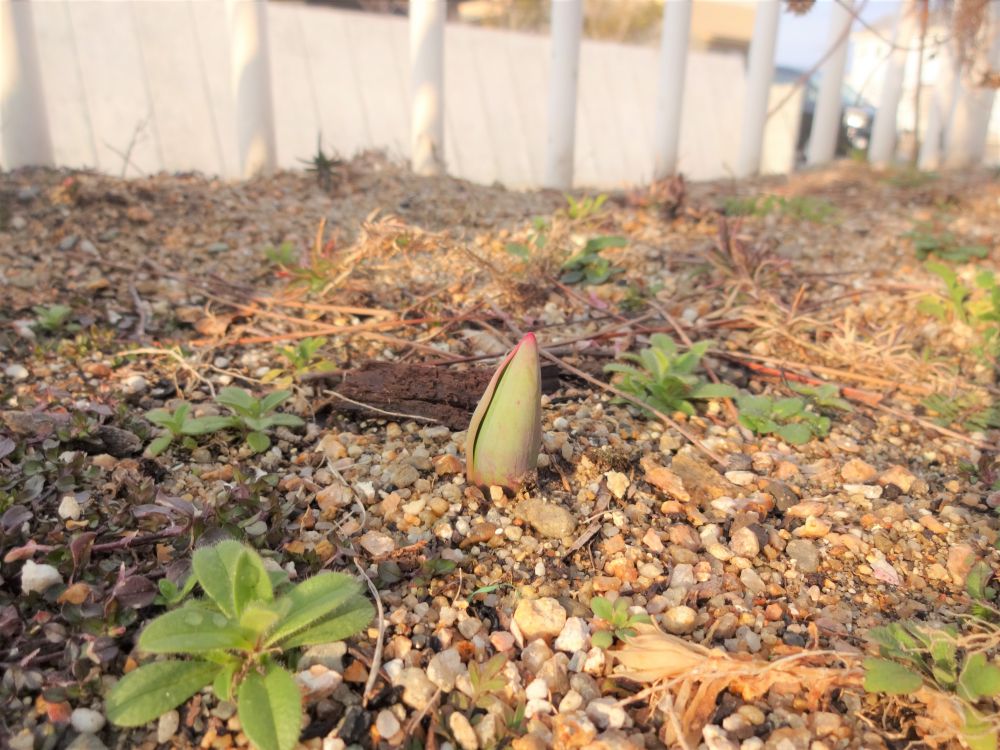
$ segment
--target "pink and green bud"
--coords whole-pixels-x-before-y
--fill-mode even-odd
[[[528,333],[501,364],[491,380],[474,413],[468,429],[466,448],[467,479],[472,484],[480,486],[497,485],[516,491],[527,474],[536,468],[541,439],[541,377],[537,346],[534,334]]]

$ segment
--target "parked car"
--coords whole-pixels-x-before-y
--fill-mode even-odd
[[[842,89],[842,104],[841,121],[838,135],[836,153],[842,156],[847,155],[853,150],[866,151],[869,143],[876,108],[846,84]],[[801,120],[797,148],[797,154],[800,160],[804,162],[819,94],[819,74],[814,74],[804,84],[804,91]],[[775,70],[774,83],[794,84],[802,78],[805,72],[792,68],[778,66]]]

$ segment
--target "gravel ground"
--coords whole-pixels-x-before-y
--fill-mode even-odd
[[[375,156],[336,166],[328,189],[302,173],[232,184],[184,175],[125,181],[84,173],[25,171],[0,176],[0,395],[0,509],[2,513],[0,738],[9,748],[245,747],[235,707],[204,692],[147,728],[125,731],[105,723],[103,693],[140,658],[134,642],[143,624],[164,610],[152,601],[158,579],[181,580],[197,543],[239,534],[298,579],[322,569],[364,572],[376,584],[384,613],[380,672],[372,694],[364,696],[380,623],[352,640],[306,650],[297,666],[308,704],[303,747],[617,748],[705,747],[710,750],[959,747],[957,735],[929,737],[917,702],[864,693],[857,672],[871,628],[903,619],[947,623],[970,608],[965,579],[977,561],[998,569],[997,429],[940,418],[925,402],[933,392],[997,402],[996,368],[977,354],[975,326],[927,314],[920,300],[941,284],[917,259],[910,230],[925,225],[983,246],[987,257],[954,266],[963,278],[998,265],[1000,190],[992,174],[880,175],[852,165],[780,180],[688,186],[680,201],[677,183],[617,195],[582,217],[555,193],[512,193],[446,179],[421,179]],[[321,368],[293,370],[278,348],[323,335],[318,355],[336,375],[370,360],[449,367],[492,366],[525,329],[578,372],[557,368],[543,398],[543,442],[538,473],[516,496],[465,484],[463,433],[392,408],[393,414],[349,414]],[[618,353],[643,347],[654,332],[716,342],[706,362],[721,380],[754,393],[788,395],[789,374],[836,382],[855,409],[830,412],[830,433],[796,446],[739,425],[722,399],[662,423],[590,382]],[[668,633],[755,665],[811,650],[846,681],[821,695],[810,695],[808,674],[755,695],[722,689],[693,742],[674,736],[662,691],[634,696],[646,686],[615,677],[615,650],[594,646],[596,596],[623,601]],[[200,416],[219,412],[212,393],[230,384],[264,393],[287,382],[295,392],[284,408],[304,418],[305,428],[278,428],[262,454],[221,433],[149,458],[140,453],[154,434],[144,413],[186,399]],[[558,283],[559,265],[587,239],[610,234],[628,242],[602,252],[621,272],[591,287]],[[786,203],[730,222],[720,238],[720,209],[760,194],[782,196]],[[45,330],[35,306],[71,307],[67,319]],[[485,663],[497,669],[489,690],[476,689]],[[275,263],[283,243],[298,260]]]

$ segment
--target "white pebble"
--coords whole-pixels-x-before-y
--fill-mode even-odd
[[[29,372],[26,367],[20,364],[11,364],[4,370],[5,375],[16,381],[24,380],[29,377]]]
[[[63,579],[56,568],[47,564],[37,564],[30,560],[26,560],[21,573],[23,594],[28,594],[34,592],[42,593],[49,588],[63,583]]]
[[[73,495],[65,495],[61,500],[57,511],[60,518],[65,519],[79,520],[81,514],[81,506]]]
[[[104,715],[100,712],[89,708],[77,708],[72,711],[71,718],[71,724],[76,731],[82,734],[95,734],[103,728],[106,722]]]

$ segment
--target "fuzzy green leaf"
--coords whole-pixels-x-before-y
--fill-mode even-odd
[[[1000,668],[986,661],[986,657],[981,651],[970,655],[966,658],[958,682],[957,693],[963,698],[972,702],[976,702],[982,698],[995,696],[1000,694]]]
[[[231,621],[222,613],[201,603],[193,603],[157,617],[141,633],[138,644],[142,650],[152,653],[201,653],[214,650],[249,649],[253,645],[243,628]]]
[[[183,661],[169,660],[149,664],[139,667],[123,677],[111,690],[106,699],[105,708],[108,719],[116,725],[130,727],[143,725],[183,703],[199,690],[213,681],[220,669],[219,665],[203,661]]]
[[[920,674],[899,663],[879,658],[866,658],[863,663],[865,671],[864,685],[865,691],[898,695],[911,694],[922,686],[923,680]]]
[[[273,392],[264,397],[260,403],[260,410],[262,414],[266,414],[271,411],[287,399],[292,395],[292,390],[282,389]],[[312,357],[308,352],[304,358],[307,362]]]
[[[738,395],[738,391],[735,387],[728,384],[720,383],[703,383],[692,388],[688,395],[689,398],[696,399],[727,398],[734,398]]]
[[[301,582],[279,600],[279,604],[287,603],[288,608],[281,621],[269,635],[266,645],[272,645],[327,616],[351,598],[360,592],[360,585],[356,579],[343,573],[323,572]]]
[[[181,430],[184,435],[194,436],[208,434],[231,428],[236,425],[232,417],[216,416],[206,416],[187,420],[184,422]]]
[[[610,647],[613,643],[614,638],[611,632],[607,630],[599,630],[593,634],[591,639],[592,645],[598,648],[606,649]]]
[[[263,432],[256,431],[248,434],[246,438],[247,443],[255,453],[261,453],[267,450],[271,444],[270,438]]]
[[[811,439],[812,433],[810,429],[807,425],[799,423],[787,424],[779,426],[776,433],[786,442],[793,445],[798,445],[806,443]]]
[[[316,624],[301,631],[282,642],[282,648],[288,649],[314,645],[342,640],[358,633],[364,629],[373,618],[375,611],[370,601],[359,594],[337,608],[333,613]]]
[[[963,710],[965,724],[963,728],[963,737],[970,750],[998,750],[998,739],[996,730],[992,721],[968,705],[964,705]]]
[[[202,588],[223,612],[232,619],[238,618],[247,602],[253,599],[269,601],[274,597],[267,574],[259,555],[235,540],[226,540],[213,546],[200,548],[194,553],[192,567]]]
[[[173,442],[173,436],[170,432],[166,432],[153,440],[146,449],[146,455],[150,457],[155,457],[162,453]]]
[[[238,692],[238,714],[244,731],[251,743],[261,750],[293,750],[299,739],[302,711],[301,695],[292,675],[282,668],[274,666],[268,669],[266,676],[252,671],[241,683]]]
[[[595,615],[606,622],[611,623],[614,615],[614,611],[611,602],[603,596],[596,596],[591,599],[590,606]]]

